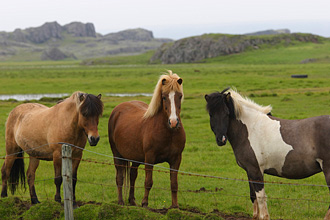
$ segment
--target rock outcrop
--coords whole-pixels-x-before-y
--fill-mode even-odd
[[[116,33],[112,33],[105,35],[104,34],[103,40],[113,41],[117,42],[118,41],[123,41],[127,40],[136,41],[150,41],[154,39],[153,34],[152,32],[144,29],[138,28],[136,29],[130,29],[122,31]]]
[[[55,47],[53,48],[47,49],[43,52],[41,56],[41,60],[54,60],[54,61],[67,59],[69,58],[76,59],[76,57],[72,54],[68,54],[63,52],[59,49]]]
[[[202,59],[211,58],[223,55],[227,55],[231,54],[240,53],[248,49],[256,49],[265,44],[273,45],[282,44],[290,44],[297,41],[318,43],[322,37],[310,34],[282,34],[265,37],[240,35],[207,34],[204,35],[182,39],[174,42],[163,44],[154,54],[150,60],[151,63],[160,62],[163,64],[186,63],[200,62]]]
[[[149,50],[156,49],[164,43],[173,40],[167,39],[156,39],[151,31],[139,28],[126,30],[115,33],[111,33],[104,36],[100,34],[96,33],[94,25],[90,23],[73,22],[62,26],[56,22],[48,22],[39,27],[23,29],[17,29],[12,32],[0,32],[0,60],[9,60],[17,56],[24,60],[31,60],[31,57],[39,57],[43,60],[46,59],[54,60],[67,59],[83,59],[106,56],[113,55],[127,55],[143,53]],[[29,57],[23,58],[28,54]],[[33,56],[29,55],[34,54]]]
[[[88,23],[84,24],[80,22],[72,22],[72,23],[65,25],[64,25],[63,29],[67,31],[67,33],[71,34],[76,37],[96,37],[96,33],[94,25],[92,23]]]

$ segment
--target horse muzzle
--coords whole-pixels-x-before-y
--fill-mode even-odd
[[[216,141],[218,145],[218,146],[222,146],[226,144],[227,140],[227,137],[224,135],[220,136],[222,137],[216,137]]]
[[[170,128],[174,129],[172,128],[178,128],[180,124],[180,121],[177,117],[175,121],[175,119],[169,119],[168,121]]]
[[[100,136],[97,137],[91,136],[89,138],[88,136],[88,141],[91,147],[92,146],[96,146],[99,140],[100,140]]]

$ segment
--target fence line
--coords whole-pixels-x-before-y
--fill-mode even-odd
[[[303,186],[314,187],[329,187],[326,185],[306,184],[294,183],[272,182],[265,181],[263,182],[259,182],[242,179],[239,179],[224,177],[208,175],[190,172],[177,170],[162,166],[158,165],[120,158],[109,155],[88,150],[71,144],[66,144],[78,149],[109,158],[114,158],[127,161],[129,162],[133,162],[145,165],[149,165],[160,168],[159,170],[155,169],[151,169],[155,172],[161,172],[165,173],[178,172],[180,175],[215,179],[236,181],[245,182],[275,185]],[[216,195],[219,195],[227,197],[246,198],[250,198],[250,196],[248,195],[230,194],[220,189],[219,191],[201,190],[195,190],[185,189],[183,190],[178,190],[178,191],[183,199],[185,204],[187,204],[185,193],[200,193],[212,195],[214,199],[215,204],[218,204],[217,197]],[[311,210],[310,203],[317,203],[328,204],[328,201],[323,201],[311,199],[299,198],[285,198],[267,197],[267,199],[272,200],[276,200],[295,201],[299,204],[307,204],[302,202],[308,202],[308,213]],[[117,186],[112,184],[108,184],[91,182],[80,180],[78,182],[101,186],[103,193],[104,191],[104,187],[109,187],[116,188]],[[69,158],[75,160],[73,159],[84,161],[90,163],[101,164],[111,166],[116,164],[109,162],[103,162],[95,161],[88,159]],[[48,180],[55,179],[59,177],[50,178],[39,180],[34,181],[37,182],[44,182],[44,190],[46,193],[47,200],[49,200],[46,190],[45,183]],[[154,190],[162,190],[167,191],[170,189],[157,187],[153,187]],[[25,152],[40,148],[48,144],[44,144],[35,148],[32,148],[26,151]],[[135,186],[136,189],[144,189],[144,186]],[[7,156],[12,156],[16,154],[23,153],[23,151],[16,153]],[[105,201],[104,192],[101,201]],[[141,169],[146,170],[146,168],[139,167],[136,169]],[[58,143],[51,143],[54,144],[65,144],[60,142]],[[26,198],[27,196],[24,197],[21,193],[21,198]],[[16,157],[19,158],[30,158],[28,157]],[[247,203],[248,199],[244,201]],[[6,159],[4,157],[0,159]]]
[[[8,155],[7,156],[17,155],[17,154],[33,150],[45,146],[52,144],[65,144],[78,149],[98,155],[115,159],[124,160],[124,161],[138,163],[144,165],[149,165],[151,166],[160,168],[169,171],[154,170],[153,168],[153,171],[160,172],[165,172],[169,173],[172,171],[177,172],[181,175],[196,176],[207,178],[219,179],[237,181],[252,183],[259,184],[280,185],[306,186],[317,187],[330,187],[330,185],[313,184],[299,183],[287,183],[283,182],[263,181],[254,181],[250,180],[233,178],[217,176],[195,173],[179,170],[174,169],[167,167],[162,166],[157,164],[153,164],[137,161],[124,158],[116,157],[113,156],[88,150],[72,144],[61,142],[57,142],[59,143],[54,143],[46,144],[33,148],[30,149],[26,151],[22,151]],[[106,163],[104,162],[91,161],[89,162],[97,163],[101,163],[106,165]],[[73,159],[83,161],[87,159],[70,158]],[[46,157],[32,157],[34,158],[38,158],[43,159]],[[6,156],[2,156],[0,159],[5,159]],[[16,157],[19,158],[31,158],[29,157]],[[146,170],[146,168],[142,168],[140,167],[137,169],[141,169]],[[108,165],[115,165],[115,164],[108,163]]]

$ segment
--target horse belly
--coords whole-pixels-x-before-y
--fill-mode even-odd
[[[292,151],[287,155],[286,160],[282,169],[282,176],[286,178],[293,179],[299,179],[306,178],[322,171],[322,169],[316,158],[311,154],[307,154],[299,153]]]

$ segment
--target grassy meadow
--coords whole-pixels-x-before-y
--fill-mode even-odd
[[[204,94],[221,90],[228,86],[234,87],[240,92],[260,104],[273,106],[273,116],[289,119],[298,119],[330,113],[330,63],[326,61],[326,52],[320,45],[309,44],[302,48],[296,47],[296,51],[311,50],[303,57],[300,52],[293,53],[282,48],[276,50],[267,48],[259,52],[255,51],[209,60],[205,63],[193,64],[160,65],[146,65],[143,58],[132,58],[133,63],[129,63],[129,57],[119,58],[118,65],[107,65],[85,66],[77,62],[4,63],[0,63],[0,94],[57,93],[71,93],[78,90],[95,94],[101,93],[105,108],[103,116],[100,120],[99,128],[101,139],[96,147],[87,146],[83,156],[86,161],[82,161],[78,170],[78,181],[76,189],[76,200],[86,202],[91,201],[101,203],[116,203],[117,199],[115,180],[115,170],[112,157],[107,135],[107,122],[112,109],[121,102],[137,99],[149,103],[151,97],[110,97],[106,93],[152,93],[160,74],[169,69],[183,77],[184,97],[181,114],[187,140],[180,169],[183,172],[179,176],[179,205],[182,210],[197,210],[204,213],[209,213],[215,210],[230,214],[241,213],[251,216],[253,211],[249,196],[249,189],[245,172],[237,165],[230,144],[218,148],[209,125],[209,117],[205,109]],[[324,175],[321,173],[302,180],[289,180],[265,175],[265,188],[268,199],[268,208],[272,219],[323,219],[329,205],[329,191],[325,185]],[[149,207],[156,209],[168,208],[171,204],[168,164],[164,163],[154,167],[154,182],[149,198]],[[42,160],[36,174],[36,190],[40,201],[53,200],[55,192],[53,164]],[[10,110],[23,102],[11,101],[0,101],[0,157],[5,156],[5,123]],[[144,191],[144,170],[140,169],[136,185],[136,201],[140,206]],[[299,64],[298,61],[309,58],[321,58],[317,63]],[[19,190],[16,195],[29,201],[29,191]],[[291,78],[291,74],[308,74],[308,78],[298,79]],[[49,106],[55,105],[56,102],[42,100],[38,102]],[[324,47],[329,48],[329,43],[324,43]],[[313,56],[318,49],[320,54]],[[253,61],[253,56],[259,62]],[[26,167],[29,162],[25,159]]]

